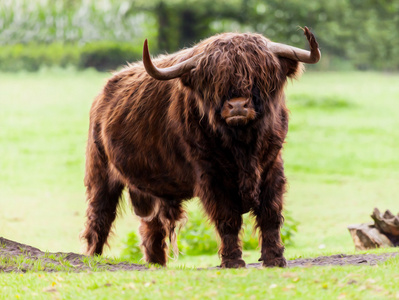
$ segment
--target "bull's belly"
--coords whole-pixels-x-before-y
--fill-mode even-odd
[[[169,199],[187,199],[193,197],[194,183],[193,169],[191,165],[184,156],[184,151],[179,148],[178,138],[170,133],[168,139],[161,139],[155,136],[144,137],[141,131],[131,133],[130,136],[136,136],[135,140],[129,140],[118,130],[111,131],[111,133],[103,135],[104,146],[108,161],[121,177],[121,181],[127,185],[136,188],[141,191],[160,198]]]
[[[141,191],[159,198],[179,200],[189,199],[193,197],[194,183],[192,169],[189,165],[183,166],[175,164],[172,168],[169,165],[145,164],[136,161],[130,163],[128,167],[122,165],[117,162],[114,162],[115,167],[119,172],[127,186],[133,187]]]
[[[147,193],[159,198],[170,200],[180,200],[189,199],[193,197],[193,184],[187,180],[183,181],[166,175],[151,175],[147,176],[141,176],[133,177],[133,176],[129,178],[129,185],[133,186],[142,192]]]

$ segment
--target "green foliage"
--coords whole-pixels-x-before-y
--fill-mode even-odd
[[[213,227],[209,223],[201,212],[196,210],[189,213],[188,219],[186,223],[178,235],[178,241],[179,251],[186,255],[213,254],[217,252],[218,247],[218,243],[216,239],[216,233]]]
[[[2,46],[0,49],[0,69],[4,71],[14,71],[12,72],[23,70],[32,71],[36,71],[40,69],[40,67],[47,66],[58,66],[65,67],[69,65],[77,65],[79,58],[79,48],[71,45],[63,45],[60,43],[55,43],[47,45],[43,44],[32,43],[27,45],[19,44]]]
[[[214,227],[207,222],[203,214],[198,210],[194,210],[189,212],[189,217],[187,222],[183,227],[178,234],[178,246],[179,250],[182,254],[191,256],[193,255],[216,254],[218,247],[217,235]],[[243,245],[243,250],[252,250],[257,249],[259,244],[257,235],[253,233],[253,221],[248,214],[244,216],[244,223],[241,237]],[[125,248],[122,253],[122,258],[128,259],[133,261],[137,261],[142,257],[139,245],[139,238],[135,232],[131,232],[128,236]],[[284,244],[288,246],[293,244],[293,238],[297,228],[298,222],[296,221],[286,212],[284,225],[281,231],[281,237]]]
[[[135,46],[127,43],[107,42],[97,42],[95,43],[86,44],[82,49],[80,54],[79,65],[80,68],[84,68],[93,67],[100,71],[106,71],[115,68],[128,62],[132,62],[137,60],[141,58],[142,45]]]
[[[43,67],[47,67],[58,66],[63,67],[72,66],[80,68],[87,68],[92,67],[101,71],[107,71],[115,69],[119,66],[124,65],[128,62],[133,62],[141,58],[142,45],[133,45],[129,43],[109,41],[101,41],[99,42],[91,42],[81,46],[74,44],[64,44],[60,43],[44,44],[31,43],[26,45],[20,44],[8,45],[0,47],[0,70],[10,72],[14,72],[22,70],[32,71],[36,71]]]
[[[32,43],[49,44],[54,43],[82,45],[102,40],[141,46],[145,37],[151,40],[153,54],[165,51],[173,52],[183,47],[188,47],[202,39],[217,33],[227,31],[250,32],[260,32],[272,40],[300,47],[307,47],[306,41],[302,36],[299,26],[308,26],[316,33],[323,55],[322,60],[314,68],[321,70],[375,69],[393,71],[399,71],[399,1],[381,0],[354,1],[342,0],[331,1],[327,0],[314,1],[296,0],[228,0],[220,1],[206,0],[202,1],[194,0],[149,0],[126,1],[110,0],[101,1],[89,0],[62,0],[58,1],[44,0],[31,1],[27,0],[0,1],[0,45],[20,44],[27,45]],[[104,60],[105,66],[95,67],[99,69],[108,68],[107,62],[100,53],[87,55],[85,62],[98,65],[97,60]],[[28,62],[28,68],[36,70],[38,62]],[[41,52],[35,60],[39,61],[46,55]],[[115,50],[110,55],[117,55]],[[114,56],[110,61],[115,62]]]
[[[281,229],[281,238],[285,246],[290,246],[294,245],[294,236],[296,232],[297,234],[299,222],[293,218],[291,214],[286,210],[284,214],[284,224]]]
[[[152,1],[138,1],[134,3],[138,10],[148,10],[158,21],[159,45],[169,51],[173,51],[183,46],[188,46],[202,38],[218,32],[229,31],[254,31],[262,33],[270,39],[300,47],[307,47],[306,40],[300,35],[299,26],[307,26],[313,29],[317,37],[323,53],[323,60],[316,65],[317,69],[331,69],[335,70],[350,69],[364,69],[399,70],[399,6],[399,2],[386,0],[382,1],[355,1],[339,0],[335,1],[323,0],[318,1],[290,0],[283,1],[277,0],[269,0],[185,1],[176,0],[170,1],[156,0]],[[188,15],[191,22],[184,22]]]
[[[135,263],[139,263],[142,258],[142,253],[140,247],[140,240],[137,234],[134,231],[129,233],[127,239],[125,243],[125,247],[122,252],[121,255],[121,259],[126,259]]]
[[[213,254],[217,251],[217,234],[213,226],[206,222],[203,214],[195,210],[190,213],[188,220],[178,236],[178,241],[179,249],[183,254],[190,255]],[[257,249],[259,244],[258,237],[253,231],[254,219],[247,214],[244,215],[243,228],[241,235],[244,250],[252,250]],[[285,219],[284,225],[281,231],[281,236],[282,240],[285,245],[292,245],[295,232],[297,232],[297,228],[298,222],[293,219],[287,211],[284,215]]]
[[[143,36],[150,37],[155,34],[153,29],[154,21],[151,16],[136,12],[133,8],[133,1],[107,0],[103,1],[89,0],[61,0],[57,1],[47,0],[15,0],[11,1],[0,1],[0,45],[19,43],[27,44],[33,42],[46,44],[55,42],[84,44],[92,41],[107,40],[136,43],[143,40]]]
[[[235,20],[240,22],[245,14],[245,1],[239,0],[226,0],[222,1],[206,0],[175,0],[169,1],[159,0],[147,1],[139,0],[134,3],[133,7],[138,11],[145,12],[157,20],[158,40],[159,49],[169,51],[174,51],[183,47],[190,47],[193,43],[210,36],[216,32],[211,24],[216,20]]]
[[[136,12],[132,7],[132,2],[112,0],[103,1],[87,0],[63,0],[59,1],[43,0],[37,1],[18,0],[14,1],[0,1],[0,71],[16,71],[21,70],[36,71],[45,66],[56,66],[65,67],[70,65],[82,68],[93,67],[99,70],[107,70],[114,69],[121,65],[141,58],[142,45],[145,38],[152,38],[156,35],[154,21],[150,15]]]

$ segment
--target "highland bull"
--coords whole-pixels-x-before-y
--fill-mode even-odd
[[[316,63],[321,58],[315,36],[305,27],[304,32],[310,46],[310,51],[272,42],[259,34],[248,34],[227,33],[214,36],[201,42],[195,46],[170,55],[161,56],[152,63],[146,40],[143,52],[143,61],[130,65],[111,78],[93,103],[90,114],[90,125],[87,149],[85,182],[88,202],[86,227],[82,235],[87,242],[87,254],[101,254],[117,212],[118,203],[124,188],[128,189],[135,214],[141,218],[140,232],[145,261],[166,266],[168,256],[166,239],[175,240],[175,225],[185,217],[184,201],[195,197],[199,198],[207,215],[214,224],[221,240],[219,252],[222,267],[232,268],[245,266],[239,236],[242,224],[242,214],[249,212],[253,215],[260,235],[261,257],[264,266],[286,266],[279,230],[283,221],[282,211],[286,180],[284,173],[281,151],[288,128],[288,111],[285,103],[284,88],[288,78],[295,78],[302,73],[302,63]]]

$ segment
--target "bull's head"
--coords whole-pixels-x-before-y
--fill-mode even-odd
[[[210,108],[204,110],[215,113],[209,119],[222,121],[229,126],[243,126],[254,120],[264,112],[266,106],[272,107],[273,93],[280,90],[287,76],[295,76],[301,62],[312,64],[317,63],[321,56],[317,42],[314,36],[306,26],[303,31],[310,45],[310,51],[305,50],[283,44],[272,42],[259,35],[252,35],[253,40],[249,42],[239,40],[236,35],[223,35],[210,38],[208,42],[201,43],[193,49],[188,59],[169,67],[163,68],[158,68],[152,63],[148,48],[147,39],[144,44],[143,55],[143,63],[148,74],[157,80],[168,80],[181,77],[183,83],[197,93],[202,102],[198,105]]]

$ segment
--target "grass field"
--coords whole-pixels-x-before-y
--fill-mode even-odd
[[[323,267],[261,270],[257,269],[233,270],[205,270],[201,271],[185,269],[185,270],[174,269],[143,272],[122,272],[66,273],[47,274],[41,273],[13,274],[0,274],[0,299],[234,299],[370,299],[399,299],[399,294],[397,288],[399,259],[394,259],[375,267]]]
[[[299,80],[289,84],[287,88],[288,105],[291,111],[291,123],[284,154],[289,190],[286,196],[286,207],[300,224],[292,246],[287,247],[286,256],[292,258],[353,251],[353,244],[346,228],[349,224],[367,222],[374,207],[398,212],[399,176],[399,75],[371,73],[314,73],[308,72]],[[36,73],[0,74],[0,236],[50,251],[78,252],[82,246],[78,236],[84,225],[85,199],[83,183],[85,145],[90,104],[109,75],[92,71],[79,72],[58,70]],[[396,297],[393,281],[397,276],[398,259],[375,268],[355,267],[340,267],[285,270],[191,271],[186,268],[216,265],[219,259],[215,256],[182,257],[170,264],[171,270],[133,274],[126,273],[60,274],[56,275],[40,274],[0,274],[0,297],[7,299],[32,295],[55,284],[58,292],[48,292],[49,297],[74,298],[78,293],[94,299],[109,298],[110,293],[122,290],[126,298],[134,294],[144,293],[143,298],[152,298],[174,292],[177,298],[181,298],[184,292],[199,298],[211,298],[224,291],[224,299],[230,294],[240,294],[247,299],[251,295],[258,300],[265,293],[276,298],[287,297],[306,298],[311,289],[316,298],[336,298],[365,299],[364,295],[368,291],[371,298],[383,295]],[[137,220],[131,216],[130,208],[126,205],[125,213],[118,219],[108,255],[119,256],[128,232],[137,228]],[[255,262],[259,256],[256,251],[245,253],[246,262]],[[345,284],[353,278],[358,284]],[[220,288],[233,282],[232,287]],[[13,282],[8,288],[4,282]]]

